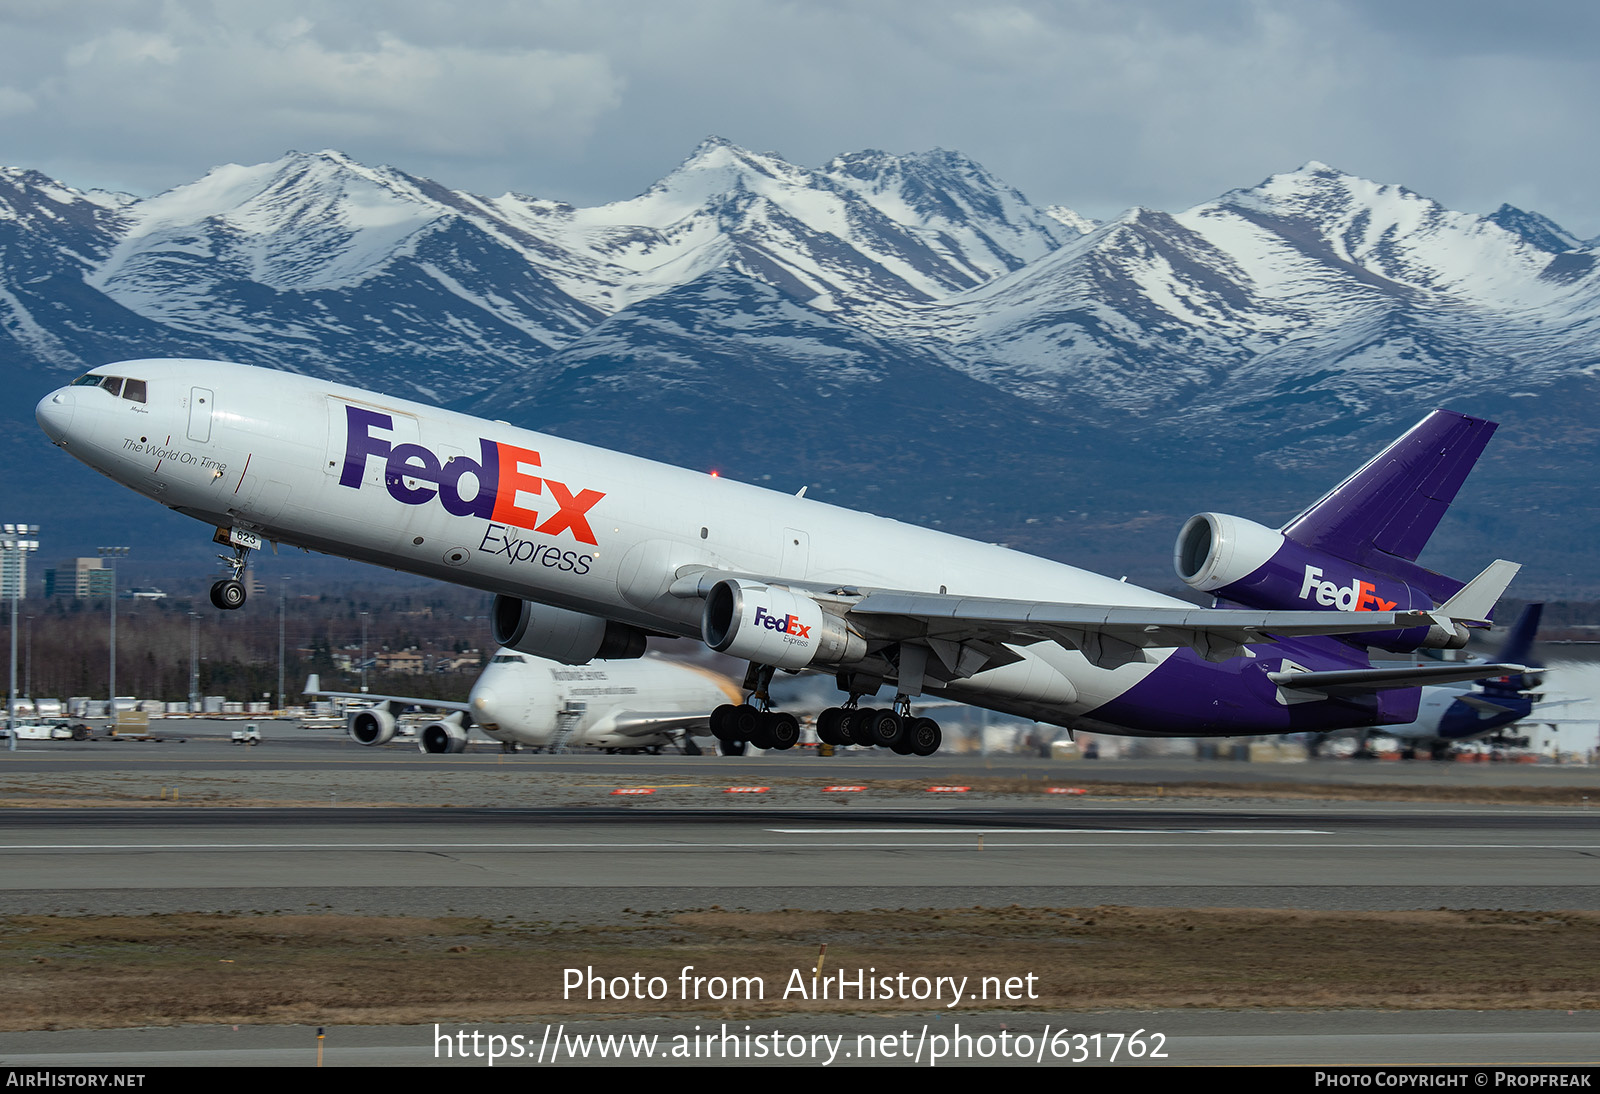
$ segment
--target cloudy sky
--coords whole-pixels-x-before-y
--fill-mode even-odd
[[[711,133],[812,166],[846,150],[955,148],[979,160],[1040,204],[1058,202],[1103,219],[1135,203],[1175,211],[1315,158],[1369,178],[1403,184],[1461,210],[1488,212],[1504,200],[1545,213],[1584,237],[1600,234],[1594,106],[1600,99],[1600,6],[1585,0],[1032,0],[471,0],[282,0],[270,5],[222,0],[0,0],[0,163],[35,168],[78,187],[102,186],[146,194],[194,179],[215,163],[269,161],[289,149],[332,148],[485,194],[510,190],[589,205],[630,196],[651,184]]]

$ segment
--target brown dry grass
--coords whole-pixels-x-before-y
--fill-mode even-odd
[[[937,1003],[782,999],[794,969],[807,981],[821,941],[829,944],[824,971],[876,969],[875,975],[966,976],[973,991],[982,977],[1036,977],[1036,999],[963,1002],[960,1012],[989,1007],[1044,1009],[1207,1007],[1548,1008],[1591,1009],[1600,1004],[1600,913],[1468,911],[1341,913],[1235,909],[1013,908],[751,913],[710,909],[672,914],[638,914],[628,926],[610,927],[444,918],[181,915],[126,917],[15,916],[0,926],[0,1028],[35,1029],[193,1023],[387,1023],[698,1012],[725,1017],[808,1012],[928,1010]],[[626,1003],[563,997],[563,970],[590,967],[604,976],[664,977],[672,992],[664,1002]],[[682,1001],[679,972],[692,964],[696,976],[760,976],[766,987],[764,1002]]]

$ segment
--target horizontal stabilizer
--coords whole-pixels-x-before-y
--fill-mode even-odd
[[[1292,670],[1268,673],[1268,679],[1280,687],[1301,691],[1317,691],[1326,693],[1375,691],[1461,682],[1492,675],[1508,675],[1525,672],[1524,666],[1505,664],[1442,664],[1438,665],[1322,671],[1306,671]]]
[[[1473,709],[1482,717],[1497,717],[1503,714],[1512,714],[1517,713],[1516,708],[1509,707],[1503,704],[1490,701],[1472,693],[1468,693],[1460,696],[1458,701]]]
[[[1486,623],[1492,615],[1494,607],[1520,569],[1520,564],[1497,559],[1439,608],[1437,613],[1453,620]]]

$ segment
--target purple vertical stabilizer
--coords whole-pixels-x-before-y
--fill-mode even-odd
[[[1283,528],[1286,538],[1357,564],[1406,578],[1405,567],[1393,565],[1397,561],[1414,563],[1495,430],[1495,423],[1444,410],[1436,410]]]
[[[1355,611],[1427,610],[1444,603],[1463,588],[1462,581],[1426,569],[1415,562],[1497,426],[1493,423],[1446,410],[1436,410],[1278,531],[1228,514],[1203,513],[1189,519],[1174,547],[1174,569],[1190,588],[1213,594],[1219,601],[1253,607]],[[1432,634],[1430,627],[1408,631],[1347,636],[1343,641],[1401,651],[1444,641],[1451,647],[1465,641]]]

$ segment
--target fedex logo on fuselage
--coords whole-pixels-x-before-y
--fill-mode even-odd
[[[780,618],[769,614],[764,606],[757,606],[753,621],[756,626],[777,631],[803,639],[809,638],[811,627],[801,624],[798,617],[791,614]]]
[[[1306,564],[1304,582],[1298,596],[1302,599],[1313,599],[1322,606],[1333,607],[1343,611],[1393,611],[1397,602],[1384,600],[1376,595],[1376,585],[1354,578],[1348,587],[1339,587],[1334,582],[1321,580],[1323,570]]]
[[[563,483],[529,472],[542,466],[538,452],[480,437],[480,460],[458,455],[445,462],[421,444],[394,444],[376,433],[394,431],[392,415],[346,404],[347,437],[345,456],[339,484],[360,490],[369,458],[385,461],[384,480],[388,495],[406,505],[420,505],[437,498],[448,512],[457,516],[474,516],[556,537],[564,531],[580,542],[593,545],[598,543],[587,520],[588,511],[606,495],[588,488],[575,493]],[[533,500],[547,492],[555,511]],[[426,485],[407,486],[407,479]],[[471,479],[470,490],[462,484]]]

